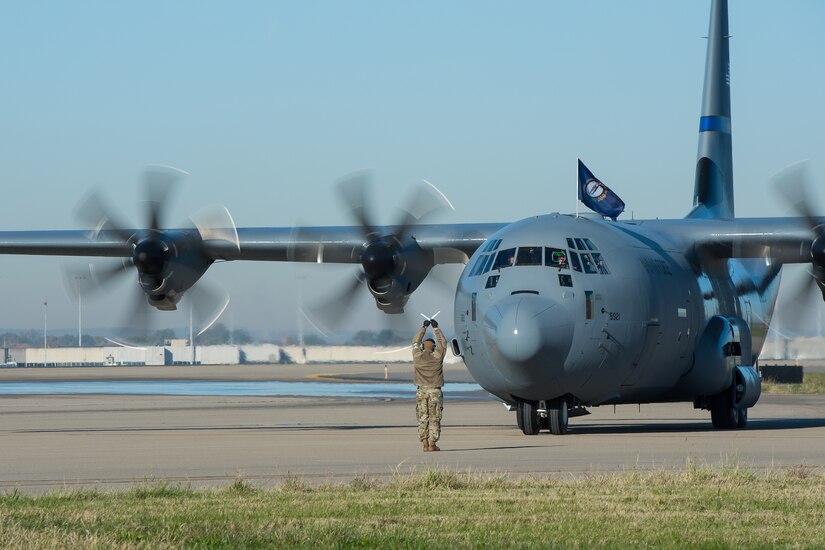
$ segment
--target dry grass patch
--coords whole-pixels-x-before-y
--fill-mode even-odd
[[[289,478],[275,489],[254,489],[240,479],[222,490],[196,490],[166,486],[136,488],[127,492],[96,492],[62,493],[33,497],[12,493],[0,496],[0,547],[167,547],[194,546],[215,548],[272,547],[501,547],[505,546],[582,548],[655,547],[818,547],[825,538],[825,477],[807,470],[757,472],[730,466],[714,469],[689,466],[683,471],[588,476],[571,479],[554,477],[509,479],[506,475],[474,474],[432,469],[408,476],[397,475],[385,483],[362,475],[346,484],[308,485],[298,478]]]
[[[802,384],[782,384],[764,381],[762,383],[762,390],[767,393],[794,394],[825,394],[825,372],[805,372]]]

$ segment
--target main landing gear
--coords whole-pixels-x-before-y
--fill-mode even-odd
[[[748,422],[748,408],[755,404],[761,393],[761,380],[756,370],[750,366],[738,366],[734,371],[732,384],[729,388],[707,399],[706,408],[710,409],[713,427],[717,429],[745,429]]]
[[[742,429],[746,428],[748,420],[748,409],[737,407],[735,402],[734,389],[728,389],[710,398],[710,407],[712,423],[713,427],[717,429]]]
[[[517,424],[525,435],[536,435],[543,429],[548,429],[553,435],[561,435],[567,433],[569,416],[569,406],[567,397],[563,396],[551,400],[539,402],[533,401],[519,401],[517,408]]]

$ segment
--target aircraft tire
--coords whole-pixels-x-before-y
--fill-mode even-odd
[[[547,411],[548,415],[550,432],[554,435],[562,435],[566,433],[568,428],[568,420],[569,418],[567,401],[565,397],[560,397],[547,402]]]
[[[712,397],[711,403],[711,415],[712,423],[714,428],[727,430],[739,428],[742,414],[742,411],[734,406],[732,392],[730,388]],[[743,422],[747,424],[747,418]]]
[[[519,427],[525,435],[535,435],[539,433],[539,419],[537,409],[537,403],[530,401],[519,401],[517,414]]]
[[[737,429],[744,429],[747,427],[748,419],[748,408],[739,409],[739,414],[737,426]]]

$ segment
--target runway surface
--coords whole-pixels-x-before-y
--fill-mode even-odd
[[[734,465],[763,469],[807,467],[820,471],[825,464],[825,396],[764,395],[751,413],[750,429],[739,432],[712,431],[707,411],[693,411],[691,404],[627,406],[594,408],[592,415],[571,420],[571,434],[524,436],[515,426],[515,415],[481,393],[474,398],[449,400],[446,404],[440,453],[423,453],[419,447],[412,399],[190,396],[0,396],[0,490],[34,492],[71,487],[117,488],[158,481],[200,485],[225,485],[239,476],[254,484],[273,485],[292,475],[310,482],[343,481],[362,475],[384,477],[436,467],[475,472],[572,475],[600,472],[682,468],[688,463],[713,466]],[[2,369],[0,380],[110,380],[117,379],[266,380],[311,380],[384,379],[383,365],[280,366],[59,369]],[[388,366],[388,380],[408,380],[410,365]],[[448,368],[448,381],[469,381],[466,371],[460,366]]]

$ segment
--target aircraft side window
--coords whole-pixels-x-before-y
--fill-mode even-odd
[[[483,274],[487,273],[491,269],[495,256],[495,254],[490,254],[487,259],[487,260],[483,266],[481,273]]]
[[[560,286],[565,287],[573,287],[572,276],[568,274],[560,274],[562,273],[558,274],[559,282]]]
[[[518,247],[515,264],[521,266],[538,266],[542,265],[542,247],[536,246],[530,246],[524,247]]]
[[[576,249],[576,246],[573,239],[571,238],[566,238],[568,248],[572,249]]]
[[[470,267],[468,272],[469,276],[473,276],[474,275],[483,256],[478,256],[472,266],[473,267]]]
[[[583,266],[585,273],[592,274],[597,274],[598,272],[596,265],[592,257],[589,253],[582,253],[581,256]]]
[[[593,251],[597,250],[597,249],[589,238],[584,238],[583,240],[588,249]]]
[[[576,248],[579,250],[587,250],[581,238],[575,238]]]
[[[592,255],[596,264],[597,270],[598,268],[599,273],[604,274],[609,274],[609,270],[607,268],[605,261],[600,253],[593,253]]]
[[[582,270],[578,255],[577,253],[571,251],[569,254],[570,256],[570,260],[573,270],[580,272],[582,271]]]
[[[499,280],[500,275],[492,275],[487,278],[487,279],[485,287],[487,289],[496,287]]]
[[[493,269],[500,269],[512,266],[514,264],[516,248],[511,248],[499,251],[494,264],[493,265]]]
[[[481,255],[477,259],[470,272],[470,276],[475,276],[479,274],[483,265],[484,265],[488,258],[489,257],[485,255]]]

